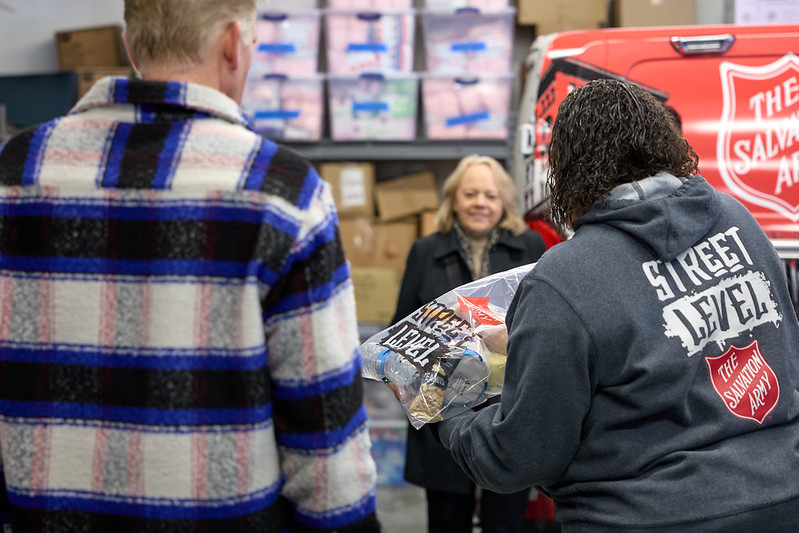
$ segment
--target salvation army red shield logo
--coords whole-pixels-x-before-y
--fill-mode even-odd
[[[731,345],[725,353],[716,357],[706,357],[712,384],[715,390],[724,402],[730,412],[738,417],[753,420],[761,424],[769,413],[773,410],[779,400],[780,390],[776,375],[760,353],[757,340],[742,348]]]
[[[799,137],[797,133],[797,114],[799,110],[799,59],[793,54],[789,54],[770,64],[759,66],[750,66],[723,62],[720,67],[723,96],[723,109],[717,141],[717,155],[721,177],[734,194],[752,203],[779,213],[794,222],[799,221]]]

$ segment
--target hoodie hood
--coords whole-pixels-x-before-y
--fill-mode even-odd
[[[660,174],[631,183],[623,184],[613,189],[607,197],[593,206],[574,222],[575,232],[583,225],[602,223],[613,227],[629,234],[652,250],[661,261],[669,262],[702,239],[720,216],[720,195],[700,176],[679,178],[667,173]]]

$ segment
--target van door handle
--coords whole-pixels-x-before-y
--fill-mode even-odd
[[[670,42],[677,52],[684,56],[693,55],[722,54],[726,53],[733,44],[736,36],[729,34],[718,35],[683,37],[677,36],[671,37]]]

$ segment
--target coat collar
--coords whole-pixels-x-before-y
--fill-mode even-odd
[[[453,230],[446,234],[439,233],[442,242],[436,246],[436,250],[433,254],[434,259],[439,259],[453,253],[457,253],[459,244],[458,246],[457,238]],[[495,246],[503,246],[514,249],[523,250],[526,248],[522,235],[516,236],[506,229],[500,229],[500,236]]]
[[[244,115],[237,103],[222,93],[210,87],[193,83],[171,82],[158,82],[118,77],[107,77],[97,81],[69,113],[74,114],[93,108],[104,107],[115,104],[131,104],[137,107],[138,113],[145,119],[152,110],[158,109],[187,110],[193,112],[197,116],[212,116],[233,123],[239,124],[251,129],[249,118]]]

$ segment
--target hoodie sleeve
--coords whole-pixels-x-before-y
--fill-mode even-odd
[[[592,349],[592,341],[581,319],[557,291],[544,281],[528,276],[522,281],[508,311],[509,351],[501,403],[443,421],[438,429],[442,443],[469,476],[482,487],[498,492],[506,493],[532,486],[545,486],[558,482],[562,478],[579,447],[583,421],[590,407],[593,374],[588,356]]]

